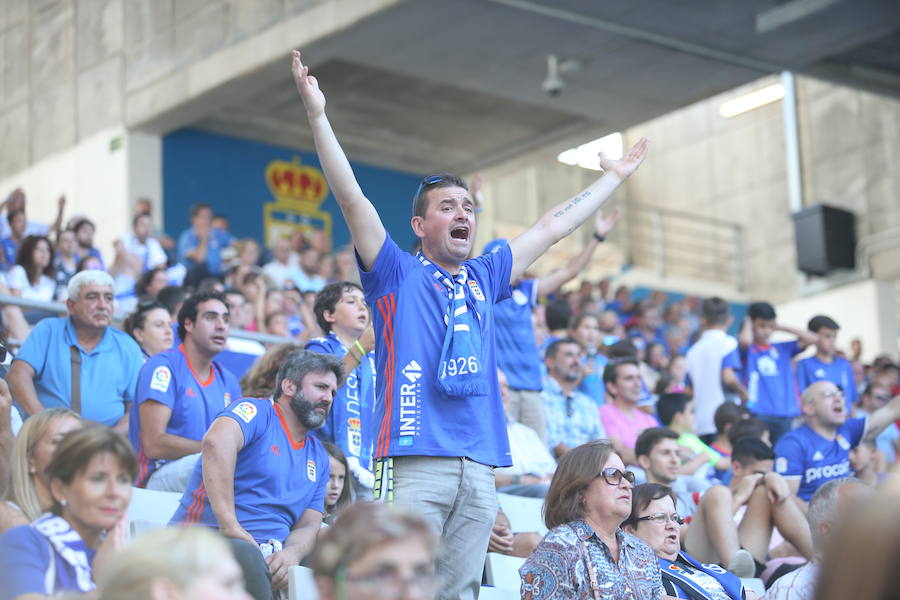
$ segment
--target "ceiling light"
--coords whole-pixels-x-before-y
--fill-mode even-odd
[[[621,133],[617,132],[564,151],[557,156],[558,161],[565,164],[574,165],[593,170],[601,170],[598,153],[603,151],[609,158],[618,159],[623,156],[623,141]]]
[[[730,118],[744,113],[782,99],[785,94],[784,88],[781,83],[777,83],[744,95],[725,102],[721,105],[719,110],[721,117]]]

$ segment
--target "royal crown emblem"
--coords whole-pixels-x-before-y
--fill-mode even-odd
[[[294,157],[292,162],[278,160],[270,162],[266,169],[265,178],[270,191],[278,201],[293,201],[318,206],[324,201],[328,194],[328,186],[321,169],[301,164],[299,157]]]

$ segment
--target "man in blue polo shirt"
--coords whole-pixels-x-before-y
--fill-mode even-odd
[[[375,388],[374,339],[370,325],[370,317],[361,286],[348,281],[330,283],[317,294],[313,309],[319,326],[326,332],[326,336],[311,340],[304,346],[307,350],[334,355],[342,360],[347,379],[339,389],[324,425],[315,431],[314,435],[339,447],[346,457],[350,468],[349,478],[355,499],[372,500],[374,483],[373,454]]]
[[[804,508],[818,487],[828,481],[850,475],[849,452],[864,439],[874,440],[887,426],[900,418],[900,396],[895,397],[889,403],[863,418],[847,418],[847,407],[841,390],[831,381],[818,381],[807,388],[801,398],[806,424],[784,435],[775,446],[775,470],[785,477],[791,490],[801,501]]]
[[[210,275],[219,275],[221,271],[221,251],[232,243],[232,238],[230,234],[223,230],[212,227],[212,208],[207,204],[199,203],[191,206],[191,227],[185,230],[179,235],[177,247],[177,259],[188,271],[185,280],[199,281]]]
[[[205,292],[188,297],[179,311],[178,326],[182,344],[149,358],[141,369],[138,379],[135,406],[131,410],[129,422],[129,438],[137,453],[139,469],[135,485],[163,491],[183,492],[199,456],[202,438],[215,417],[234,400],[241,397],[241,388],[233,374],[212,359],[225,348],[228,333],[229,311],[223,293]]]
[[[47,408],[62,407],[73,409],[87,419],[97,421],[125,433],[127,429],[127,409],[133,398],[134,388],[143,360],[140,348],[130,336],[111,327],[114,302],[114,281],[105,271],[89,270],[77,274],[69,281],[67,306],[69,317],[44,319],[37,324],[22,346],[7,375],[7,380],[16,403],[26,417]]]
[[[772,305],[766,302],[757,302],[751,304],[739,335],[739,347],[724,359],[723,368],[741,371],[743,389],[738,390],[740,397],[747,397],[746,406],[756,417],[768,426],[773,444],[783,435],[790,431],[793,419],[801,414],[792,363],[792,358],[817,340],[810,332],[784,326],[776,322],[776,313]],[[770,337],[776,331],[782,331],[796,336],[796,340],[784,342],[770,343]]]
[[[570,263],[540,279],[520,279],[510,285],[510,298],[498,303],[494,309],[498,366],[507,376],[509,383],[509,402],[508,417],[531,428],[538,433],[542,440],[546,440],[546,421],[541,393],[542,389],[541,357],[535,339],[531,315],[540,298],[554,292],[577,275],[587,266],[597,247],[614,227],[620,212],[616,209],[606,218],[600,210],[596,213],[593,234],[581,252]],[[495,239],[484,247],[484,254],[495,252],[508,243],[507,239]]]
[[[266,587],[266,566],[274,589],[286,589],[289,567],[297,565],[312,549],[323,517],[325,492],[330,469],[328,456],[320,441],[307,433],[323,424],[343,374],[340,360],[333,356],[303,350],[291,353],[277,372],[274,399],[242,398],[235,401],[216,418],[202,442],[202,460],[198,462],[171,522],[215,527],[232,542],[240,559],[247,556],[247,548],[262,547],[267,555],[262,565],[260,552],[250,552],[256,562],[241,560],[249,585]],[[253,593],[254,597],[271,597],[264,594]]]
[[[804,390],[816,381],[823,380],[831,381],[843,391],[848,410],[858,401],[858,395],[852,365],[846,358],[837,355],[836,340],[839,325],[832,319],[823,315],[819,315],[812,318],[808,324],[808,330],[816,336],[816,353],[812,356],[798,361],[796,365],[797,382],[800,390]]]
[[[378,370],[376,416],[376,493],[425,517],[442,536],[436,566],[439,598],[472,598],[478,595],[485,554],[497,510],[492,466],[511,466],[505,419],[496,374],[496,350],[494,342],[494,304],[509,296],[509,283],[520,278],[533,261],[595,213],[616,188],[640,165],[646,152],[647,140],[642,140],[620,160],[600,159],[606,173],[585,191],[552,209],[534,226],[496,252],[468,260],[476,234],[475,205],[462,180],[452,175],[425,177],[413,197],[411,227],[421,243],[421,252],[415,257],[403,252],[387,233],[375,208],[363,194],[325,115],[325,98],[296,51],[293,55],[293,76],[304,104],[322,167],[351,233],[367,301],[373,306]]]

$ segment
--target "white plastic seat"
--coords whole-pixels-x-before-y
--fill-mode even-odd
[[[182,494],[175,492],[165,492],[133,487],[131,499],[127,512],[129,524],[128,533],[131,538],[145,531],[166,526],[177,509]]]
[[[524,558],[509,556],[493,552],[489,552],[486,557],[485,571],[487,584],[503,590],[514,590],[517,594],[520,589],[521,579],[519,575],[518,570],[526,560]]]
[[[289,570],[288,595],[289,600],[318,600],[318,593],[312,570],[307,567],[299,566],[292,566]]]
[[[543,499],[541,499],[498,493],[497,498],[502,509],[508,518],[513,532],[536,532],[544,535],[547,531],[542,516]]]

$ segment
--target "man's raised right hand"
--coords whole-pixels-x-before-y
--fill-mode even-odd
[[[308,74],[308,67],[302,64],[300,51],[294,50],[292,53],[292,72],[295,82],[298,91],[306,109],[308,118],[311,120],[319,117],[324,114],[325,104],[325,99],[324,95],[319,88],[316,78]]]

